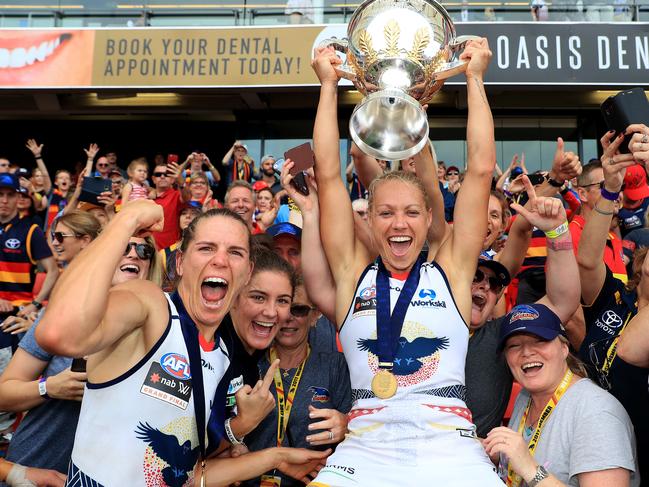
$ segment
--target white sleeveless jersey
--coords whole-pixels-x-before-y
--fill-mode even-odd
[[[420,280],[405,316],[393,369],[398,385],[397,393],[389,399],[379,399],[371,392],[371,381],[378,369],[376,322],[376,280],[378,268],[375,262],[367,268],[359,281],[352,304],[340,332],[340,338],[349,369],[354,403],[349,415],[349,434],[328,459],[326,465],[311,485],[320,487],[337,486],[406,486],[441,485],[449,487],[502,485],[475,435],[475,428],[465,402],[464,369],[469,337],[468,328],[458,310],[444,272],[436,263],[424,263],[420,269]],[[390,303],[392,312],[405,281],[390,278]]]
[[[170,320],[165,332],[150,352],[128,372],[109,382],[98,384],[88,383],[84,394],[66,486],[71,487],[84,486],[158,486],[183,487],[192,483],[193,471],[200,450],[194,408],[188,355],[177,311],[170,297],[166,295],[170,311]],[[229,364],[226,347],[220,339],[218,345],[210,352],[201,351],[207,419],[215,391]]]

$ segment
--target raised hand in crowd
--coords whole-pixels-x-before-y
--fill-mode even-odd
[[[523,217],[533,226],[544,232],[548,232],[557,228],[558,226],[567,221],[566,213],[562,203],[559,199],[550,197],[542,197],[537,195],[527,175],[521,175],[521,180],[528,196],[528,202],[523,206],[517,203],[513,203],[509,206]]]
[[[564,141],[561,137],[557,137],[557,146],[554,157],[552,167],[549,173],[549,178],[557,182],[562,183],[580,175],[582,171],[582,166],[580,161],[578,155],[571,151],[565,151],[565,145]]]
[[[31,151],[35,158],[37,158],[41,157],[44,144],[38,144],[35,139],[28,139],[26,143],[26,147]]]
[[[66,206],[64,207],[63,212],[64,215],[76,209],[79,202],[79,198],[82,190],[83,182],[84,178],[88,177],[88,175],[93,168],[84,167],[81,171],[78,176],[77,184],[75,186],[74,191],[69,198]]]
[[[42,176],[43,191],[48,194],[51,189],[52,182],[47,169],[45,165],[42,157],[42,153],[44,144],[39,145],[35,139],[27,139],[26,146],[32,153],[35,159],[38,168],[41,172]]]
[[[176,162],[167,162],[167,174],[169,179],[172,180],[177,180],[181,174],[182,173],[181,166]]]
[[[294,177],[289,173],[295,163],[287,158],[282,168],[280,178],[283,189],[299,208],[302,215],[301,260],[309,265],[303,265],[301,270],[304,278],[307,293],[312,299],[314,305],[319,309],[322,314],[331,320],[335,318],[335,306],[336,286],[326,257],[321,238],[320,229],[320,212],[317,187],[312,168],[306,171],[305,180],[310,193],[306,196],[299,192],[292,183]],[[359,217],[358,225],[366,225]]]
[[[275,372],[278,368],[280,362],[278,358],[271,365],[262,380],[260,380],[252,387],[246,384],[235,393],[235,397],[237,408],[237,416],[231,420],[231,426],[236,437],[240,438],[245,436],[257,427],[262,420],[275,408],[275,400],[273,395],[270,391],[270,385],[272,384]]]
[[[73,372],[69,368],[57,374],[47,378],[47,393],[51,398],[65,400],[82,401],[87,377],[86,372]]]
[[[94,160],[94,159],[99,151],[99,146],[95,143],[91,143],[87,149],[84,148],[84,152],[86,153],[88,160]]]
[[[628,148],[635,161],[644,165],[647,171],[649,164],[649,127],[643,124],[633,124],[627,127],[625,134],[634,133],[628,145]]]
[[[614,137],[614,131],[608,131],[600,140],[604,150],[601,159],[605,182],[605,189],[611,192],[619,192],[623,185],[626,168],[636,164],[634,153],[622,153],[618,150],[624,139],[625,134],[621,133]]]
[[[311,431],[323,430],[321,432],[312,434],[306,438],[309,443],[314,446],[338,443],[344,439],[348,431],[347,427],[348,423],[348,419],[347,415],[342,413],[335,409],[327,408],[319,408],[309,405],[309,417],[312,419],[319,419],[319,421],[310,424],[307,428]]]
[[[4,320],[0,326],[0,328],[3,332],[8,333],[13,335],[26,332],[33,326],[34,322],[34,313],[29,316],[10,316]]]

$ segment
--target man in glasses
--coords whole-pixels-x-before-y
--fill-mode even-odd
[[[178,179],[179,171],[179,167],[177,163],[173,163],[156,165],[152,174],[152,179],[155,189],[155,196],[154,201],[163,208],[164,216],[164,226],[162,231],[154,232],[153,236],[159,249],[167,248],[178,241],[180,236],[179,221],[180,212],[183,206],[191,197],[188,188],[181,190],[174,187],[174,183]]]
[[[108,160],[106,156],[102,156],[97,159],[95,177],[99,177],[105,179],[110,179],[110,174],[111,168]]]
[[[604,175],[601,163],[598,159],[585,165],[582,173],[577,179],[577,190],[581,204],[580,214],[574,216],[569,226],[575,252],[576,254],[584,227],[592,214],[596,205],[601,200],[601,191],[604,180]],[[613,232],[615,219],[612,219],[611,227],[608,233],[607,243],[604,252],[604,262],[616,278],[626,282],[627,274],[623,257],[623,248],[621,239]],[[619,211],[619,204],[614,204],[615,212]]]
[[[501,424],[509,399],[512,383],[511,374],[503,355],[497,353],[500,328],[504,317],[493,318],[494,308],[510,278],[508,271],[501,263],[487,258],[480,258],[471,288],[472,304],[469,341],[465,371],[467,392],[467,405],[472,412],[478,436],[483,438],[492,429]],[[549,197],[537,197],[528,180],[526,187],[530,200],[524,208],[514,204],[518,216],[528,222],[530,232],[533,226],[546,233],[547,266],[546,295],[536,302],[544,304],[550,303],[553,309],[559,310],[563,323],[573,314],[579,303],[579,274],[568,228],[565,210],[558,199]],[[552,209],[547,211],[546,205]]]

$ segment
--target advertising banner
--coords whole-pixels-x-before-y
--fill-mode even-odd
[[[329,37],[343,38],[346,34],[346,24],[321,26],[240,27],[85,29],[0,29],[0,88],[91,88],[280,87],[317,85],[317,80],[310,67],[313,48]],[[545,85],[549,86],[582,85],[597,87],[640,86],[649,84],[649,23],[551,23],[547,22],[485,23],[469,23],[456,24],[458,34],[473,34],[487,37],[494,56],[485,81],[489,84],[511,86]],[[447,80],[448,84],[464,83],[462,75]]]

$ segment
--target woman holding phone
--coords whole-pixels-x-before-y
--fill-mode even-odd
[[[421,255],[433,219],[424,187],[413,174],[401,171],[384,174],[369,186],[369,221],[372,239],[380,255],[375,262],[364,247],[355,243],[353,212],[340,175],[337,100],[338,75],[334,67],[342,62],[331,48],[317,49],[312,65],[322,85],[314,130],[315,170],[319,193],[322,241],[336,285],[336,319],[350,372],[354,407],[349,414],[349,433],[311,485],[322,486],[372,485],[377,486],[411,485],[495,486],[501,483],[477,438],[465,400],[464,372],[471,310],[471,286],[487,227],[486,218],[495,154],[493,122],[482,80],[491,56],[486,39],[469,42],[460,58],[467,61],[468,118],[467,127],[468,166],[462,191],[457,198],[454,231],[432,256]]]

